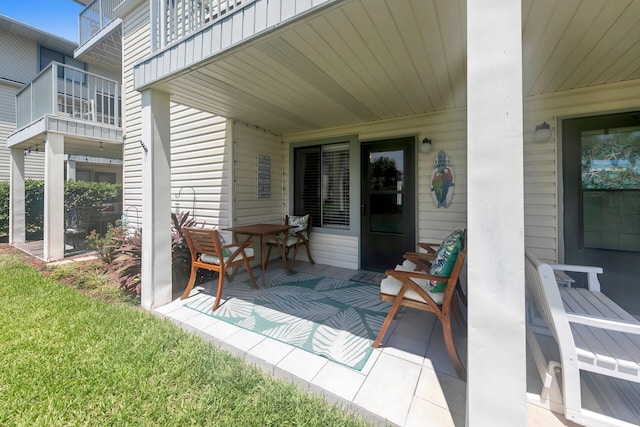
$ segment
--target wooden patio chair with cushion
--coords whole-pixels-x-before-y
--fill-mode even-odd
[[[220,302],[225,276],[232,281],[239,267],[244,264],[249,274],[253,286],[258,289],[249,261],[254,259],[254,249],[247,247],[251,242],[243,242],[226,245],[218,230],[214,229],[183,227],[183,233],[191,254],[191,271],[189,280],[181,299],[188,297],[194,285],[197,275],[197,270],[201,268],[218,272],[219,276],[217,292],[212,311],[216,310]],[[228,275],[228,270],[232,268],[232,276]]]
[[[436,257],[438,250],[442,243],[420,242],[416,245],[424,251],[422,252],[408,252],[403,255],[404,261],[402,266],[415,270],[421,270],[428,273],[431,270],[432,264]],[[457,290],[457,295],[465,306],[467,305],[467,300],[465,292],[463,291],[459,278],[456,286]],[[462,231],[466,236],[466,229]],[[461,326],[465,326],[462,323]]]
[[[374,349],[379,346],[391,323],[401,306],[433,312],[442,324],[445,344],[449,356],[458,376],[466,381],[466,371],[461,361],[453,339],[451,319],[452,313],[462,321],[458,302],[459,292],[459,276],[466,258],[466,231],[458,230],[449,235],[442,243],[437,250],[428,273],[419,269],[416,265],[406,261],[402,265],[398,265],[395,270],[387,270],[380,286],[380,299],[392,303],[390,310],[373,345]]]
[[[268,261],[272,248],[276,248],[279,249],[281,244],[285,245],[285,252],[287,259],[290,249],[294,248],[294,250],[289,269],[292,269],[294,264],[299,246],[301,245],[305,246],[308,258],[310,263],[315,264],[310,251],[310,229],[312,225],[312,218],[310,215],[298,216],[293,216],[285,215],[285,225],[291,225],[296,227],[289,230],[282,243],[281,243],[275,238],[270,238],[267,242],[268,249],[267,256]]]

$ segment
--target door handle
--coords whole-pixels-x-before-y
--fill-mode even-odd
[[[366,204],[362,204],[361,207],[362,216],[366,216]]]

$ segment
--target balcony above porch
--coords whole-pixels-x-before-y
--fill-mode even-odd
[[[78,19],[79,31],[79,46],[73,54],[76,58],[88,63],[110,66],[116,68],[120,68],[122,63],[122,42],[121,19],[115,16],[114,10],[123,0],[93,0],[87,4],[83,2],[86,6],[80,14]]]
[[[118,82],[63,64],[53,62],[43,70],[16,95],[16,118],[17,130],[8,137],[7,144],[8,148],[21,148],[28,149],[44,141],[47,132],[53,132],[65,135],[70,140],[86,140],[110,143],[123,144],[123,135],[121,117],[121,86]]]

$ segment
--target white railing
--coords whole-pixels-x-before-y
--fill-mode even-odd
[[[17,112],[16,116],[17,128],[21,129],[47,114],[55,115],[121,127],[121,86],[118,82],[98,76],[80,69],[59,63],[53,62],[44,69],[16,95],[16,102]]]
[[[240,7],[254,2],[256,0],[151,0],[151,35],[152,51],[157,51],[194,33],[206,25],[222,19]]]
[[[87,5],[79,15],[78,27],[79,29],[79,45],[83,45],[103,28],[116,18],[113,10],[124,0],[94,0]]]

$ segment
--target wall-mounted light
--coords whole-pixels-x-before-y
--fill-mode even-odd
[[[421,143],[420,148],[420,152],[425,153],[425,154],[431,152],[433,148],[432,142],[433,141],[428,138],[424,138]]]
[[[550,140],[552,136],[552,132],[549,124],[546,121],[536,126],[534,134],[534,142],[546,142]]]

